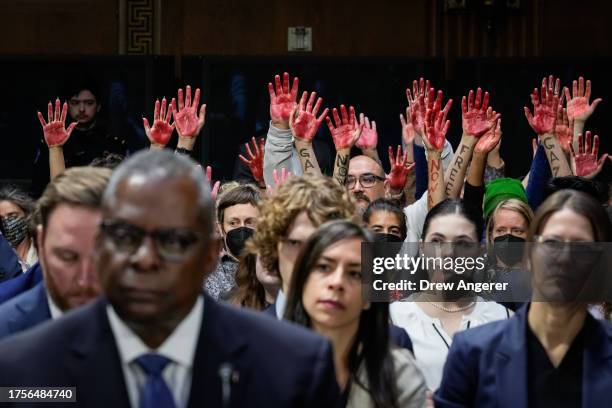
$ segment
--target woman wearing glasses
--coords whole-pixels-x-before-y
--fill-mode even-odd
[[[434,396],[437,407],[500,407],[597,407],[608,406],[612,380],[612,330],[608,324],[594,319],[587,311],[588,301],[596,301],[596,293],[585,294],[586,284],[594,270],[609,270],[609,254],[598,251],[594,243],[610,241],[612,228],[604,210],[596,200],[578,191],[562,190],[550,196],[539,208],[530,229],[528,240],[536,242],[529,252],[534,291],[532,302],[507,321],[489,324],[457,335],[450,351],[440,387]]]
[[[406,350],[391,345],[388,333],[388,303],[368,302],[363,298],[361,274],[361,243],[374,241],[372,234],[349,221],[339,220],[324,224],[306,241],[295,264],[285,318],[310,328],[329,339],[333,346],[336,376],[343,393],[345,407],[423,407],[425,403],[426,389],[423,377],[416,366],[412,355]]]

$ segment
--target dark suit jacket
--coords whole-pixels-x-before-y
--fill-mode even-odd
[[[40,282],[33,288],[0,305],[0,339],[19,332],[26,330],[43,322],[51,318],[46,291],[42,282]]]
[[[390,323],[389,326],[389,335],[392,342],[396,345],[400,347],[408,350],[414,354],[413,345],[409,336],[405,329],[399,327],[395,325]],[[276,304],[274,303],[261,312],[277,319],[276,312]]]
[[[37,284],[43,280],[42,269],[39,263],[36,263],[27,271],[19,276],[4,282],[0,283],[0,304],[1,304],[30,289],[37,285]]]
[[[203,320],[195,353],[188,407],[222,407],[222,382],[218,373],[221,364],[230,364],[234,372],[231,388],[231,407],[330,407],[335,405],[339,396],[333,364],[331,346],[325,339],[305,329],[286,323],[278,322],[258,314],[218,303],[205,295]],[[75,407],[128,408],[129,401],[117,348],[106,313],[107,301],[103,298],[91,304],[70,312],[62,317],[0,341],[0,386],[75,386],[78,403],[69,405]]]
[[[15,252],[12,247],[0,233],[0,282],[14,278],[20,275],[22,271],[19,263],[17,254]]]
[[[509,408],[528,406],[527,327],[527,307],[523,307],[510,319],[490,323],[456,334],[445,364],[442,382],[434,397],[435,407],[486,407]],[[612,392],[612,327],[608,322],[598,321],[588,314],[585,325],[589,325],[589,335],[584,337],[583,362],[582,408],[592,408],[610,406],[610,396]]]

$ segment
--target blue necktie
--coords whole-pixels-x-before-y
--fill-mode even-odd
[[[134,361],[143,369],[147,376],[146,382],[144,388],[141,392],[140,397],[140,408],[175,408],[175,404],[172,393],[163,378],[162,373],[164,369],[170,361],[169,359],[157,354],[145,354]]]

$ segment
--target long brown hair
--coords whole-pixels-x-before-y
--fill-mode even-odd
[[[251,252],[245,251],[242,256],[236,274],[236,290],[229,302],[238,306],[251,308],[257,310],[264,310],[267,306],[264,287],[257,278],[256,273],[256,267],[257,255]]]

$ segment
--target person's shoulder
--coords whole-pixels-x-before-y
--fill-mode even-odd
[[[453,339],[453,346],[460,346],[476,349],[484,349],[495,348],[498,343],[503,339],[507,326],[514,323],[513,319],[517,317],[511,317],[513,318],[502,320],[498,320],[490,322],[456,333]]]

